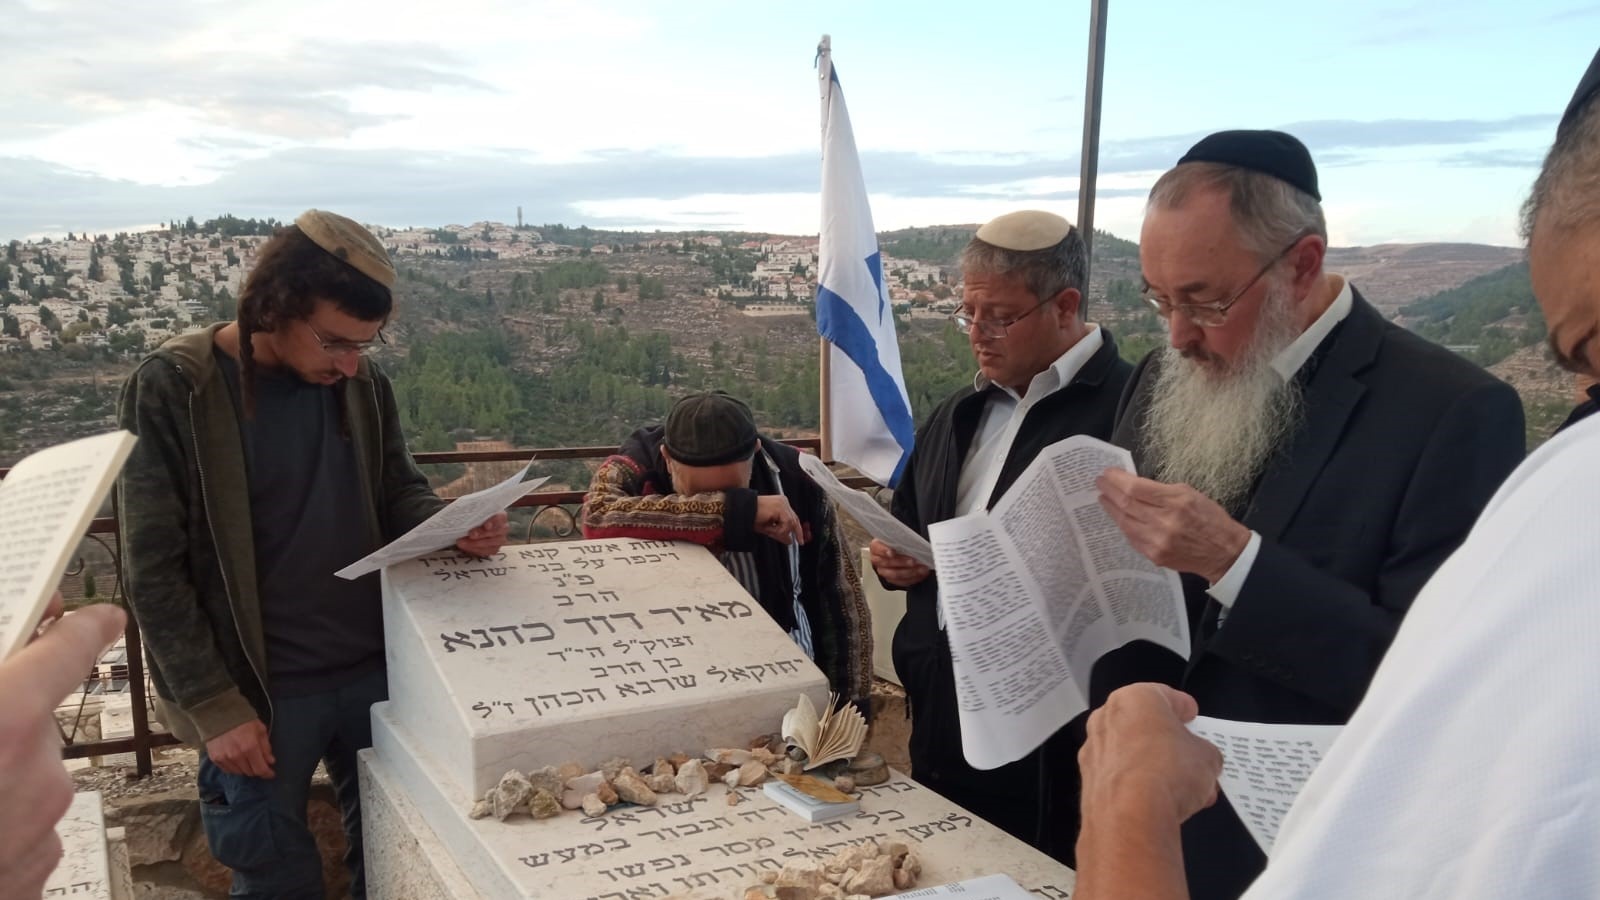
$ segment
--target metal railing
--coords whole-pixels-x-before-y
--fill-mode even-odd
[[[129,615],[125,632],[128,691],[132,714],[133,736],[108,740],[76,741],[76,732],[64,735],[63,759],[77,759],[132,752],[135,758],[136,778],[148,777],[152,771],[152,750],[181,743],[177,738],[164,732],[152,732],[150,725],[146,676],[139,629],[133,617]],[[577,519],[585,491],[541,491],[526,495],[512,505],[517,508],[536,508],[520,543],[530,543],[539,540],[569,540],[580,534]],[[570,460],[601,460],[617,451],[614,446],[518,449],[499,451],[463,451],[416,453],[412,456],[419,465]],[[110,554],[116,573],[116,584],[109,601],[123,605],[121,549],[117,541],[118,521],[114,507],[112,516],[93,519],[85,535],[96,540]],[[566,524],[560,527],[545,526],[551,537],[535,538],[536,525],[551,510]],[[782,441],[803,451],[818,452],[821,442],[815,438]],[[860,489],[878,488],[870,479],[852,475],[841,479],[845,484]],[[97,679],[92,673],[85,680],[85,693]],[[10,469],[0,469],[0,480],[8,474]],[[76,571],[83,571],[81,556]]]

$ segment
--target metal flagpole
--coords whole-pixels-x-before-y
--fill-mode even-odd
[[[819,412],[819,428],[820,436],[819,457],[825,462],[833,462],[830,395],[831,391],[831,342],[826,338],[819,338],[820,355],[819,364],[820,401]]]
[[[825,337],[819,337],[819,385],[820,391],[819,414],[819,457],[823,462],[833,462],[831,416],[831,342]],[[820,39],[817,51],[817,60],[831,50],[831,37],[825,33]],[[819,235],[819,248],[818,269],[819,287],[821,278],[820,235]]]
[[[1085,245],[1087,261],[1092,265],[1093,221],[1097,174],[1108,4],[1109,0],[1091,0],[1090,9],[1089,40],[1080,172],[1078,223]],[[1085,274],[1086,284],[1089,268],[1086,264]],[[1087,305],[1087,295],[1082,302]]]

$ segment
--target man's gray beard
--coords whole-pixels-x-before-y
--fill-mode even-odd
[[[1165,483],[1190,485],[1236,515],[1243,512],[1255,482],[1276,451],[1292,435],[1302,416],[1303,396],[1298,381],[1285,382],[1272,367],[1271,361],[1298,336],[1289,295],[1274,288],[1265,302],[1255,338],[1242,360],[1225,372],[1206,367],[1168,345],[1163,351],[1144,425],[1142,442],[1152,477]]]

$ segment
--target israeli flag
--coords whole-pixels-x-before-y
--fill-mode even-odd
[[[895,330],[863,177],[842,90],[831,60],[829,37],[824,36],[818,50],[822,126],[821,221],[816,319],[820,335],[829,341],[831,383],[824,401],[830,405],[832,455],[881,484],[895,487],[913,446],[914,429]]]

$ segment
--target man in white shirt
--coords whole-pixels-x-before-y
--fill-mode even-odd
[[[1565,430],[1527,459],[1494,497],[1464,543],[1425,586],[1372,682],[1371,690],[1296,801],[1276,839],[1271,861],[1247,898],[1413,898],[1600,897],[1600,701],[1600,658],[1593,647],[1600,616],[1595,587],[1600,581],[1600,485],[1593,468],[1600,451],[1600,419],[1590,418]],[[1184,898],[1184,874],[1177,846],[1179,823],[1214,800],[1221,757],[1181,725],[1196,713],[1192,698],[1158,685],[1140,684],[1120,690],[1091,720],[1083,756],[1085,824],[1075,900]],[[1574,372],[1600,376],[1600,104],[1599,53],[1569,107],[1523,215],[1531,275],[1557,361]]]
[[[1229,131],[1204,137],[1152,189],[1139,245],[1146,300],[1169,325],[1170,345],[1147,356],[1135,373],[1112,441],[1131,449],[1142,477],[1115,470],[1102,476],[1103,505],[1140,553],[1183,574],[1195,641],[1187,663],[1145,644],[1111,655],[1096,673],[1096,689],[1137,681],[1167,681],[1193,695],[1202,714],[1250,721],[1341,724],[1352,714],[1416,593],[1465,536],[1471,523],[1524,453],[1523,411],[1515,391],[1473,364],[1384,320],[1353,286],[1323,268],[1327,239],[1315,167],[1303,143],[1279,131]],[[1266,861],[1225,801],[1190,821],[1182,835],[1192,894],[1203,900],[1234,900]]]
[[[990,507],[1045,446],[1079,433],[1107,438],[1131,367],[1120,359],[1110,334],[1083,318],[1086,260],[1083,239],[1067,220],[1045,211],[1023,211],[1002,216],[981,227],[962,255],[964,294],[954,322],[969,338],[978,369],[973,385],[948,397],[921,426],[892,503],[895,515],[925,536],[929,524]],[[1038,753],[991,771],[974,770],[963,755],[950,650],[937,607],[937,578],[927,568],[873,540],[871,550],[873,566],[886,586],[907,590],[907,612],[896,630],[893,651],[896,669],[906,689],[912,718],[911,759],[914,778],[1023,840],[1037,843],[1041,790]]]

